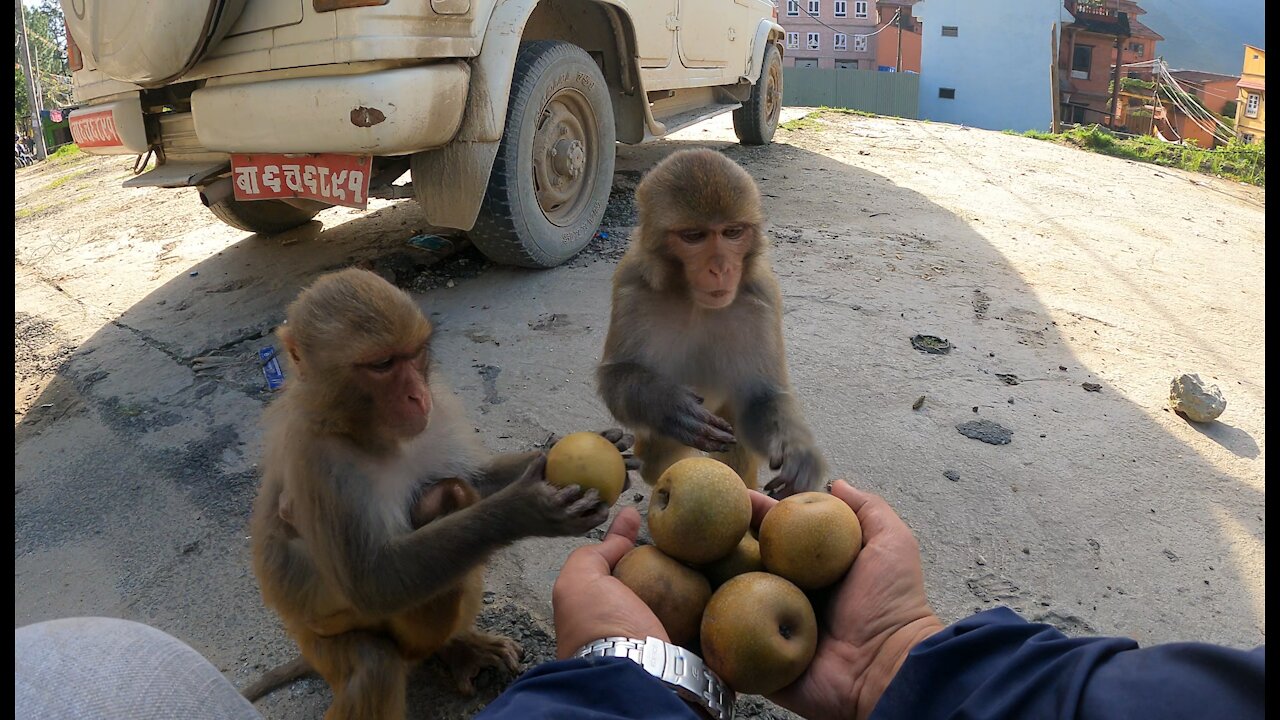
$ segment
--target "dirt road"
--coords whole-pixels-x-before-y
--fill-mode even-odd
[[[299,288],[322,271],[365,260],[407,285],[438,324],[438,354],[492,450],[527,449],[550,434],[611,425],[590,381],[606,327],[610,274],[635,217],[630,194],[642,172],[664,154],[696,142],[720,148],[750,170],[764,188],[787,310],[786,333],[793,382],[834,472],[886,497],[919,535],[932,602],[946,622],[1000,602],[1073,633],[1128,634],[1143,643],[1200,639],[1248,647],[1265,641],[1264,190],[996,133],[928,123],[835,115],[779,135],[773,147],[739,148],[724,117],[684,131],[668,142],[620,149],[614,197],[606,221],[611,235],[562,268],[538,273],[493,267],[471,250],[435,266],[406,240],[426,229],[413,202],[376,202],[368,213],[328,209],[313,224],[278,238],[249,236],[217,224],[191,192],[117,189],[128,162],[99,160],[17,172],[15,274],[15,625],[69,615],[110,615],[142,620],[188,641],[240,686],[293,652],[275,617],[263,608],[249,567],[246,525],[261,447],[259,418],[268,395],[253,359]],[[500,555],[491,569],[483,623],[523,642],[529,664],[551,657],[549,591],[557,568],[577,540],[529,540]],[[456,698],[440,668],[428,665],[410,682],[413,716],[469,717],[506,682],[489,676],[475,699]],[[1170,379],[1194,371],[1221,387],[1230,404],[1218,423],[1195,427],[1164,409]],[[322,682],[308,680],[258,704],[269,718],[316,718],[330,697]],[[956,424],[986,419],[1013,431],[1010,444],[996,446],[962,436]],[[955,348],[947,355],[923,354],[909,343],[918,332],[945,337]],[[747,697],[743,717],[771,717],[773,706]]]

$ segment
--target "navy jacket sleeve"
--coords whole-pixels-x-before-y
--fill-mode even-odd
[[[957,718],[984,720],[1032,718],[1054,720],[1177,718],[1247,720],[1264,718],[1264,646],[1246,651],[1198,643],[1173,643],[1141,649],[1128,638],[1069,638],[1049,625],[1028,623],[1008,608],[996,608],[955,623],[916,646],[880,699],[870,720]]]
[[[684,703],[673,691],[634,662],[624,658],[579,658],[546,663],[531,669],[519,678],[477,716],[475,720],[531,720],[572,718],[576,720],[705,720],[694,709]]]

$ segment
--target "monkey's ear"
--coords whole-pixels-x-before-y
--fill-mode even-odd
[[[276,333],[285,349],[292,363],[301,375],[303,369],[301,357],[298,351],[297,343],[290,330],[287,326],[283,325],[277,328]]]

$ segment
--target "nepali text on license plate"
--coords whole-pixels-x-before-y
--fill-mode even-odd
[[[371,156],[332,154],[287,155],[283,154],[232,154],[231,159],[234,182],[234,197],[240,201],[293,198],[307,199],[364,210],[367,206],[372,164]]]

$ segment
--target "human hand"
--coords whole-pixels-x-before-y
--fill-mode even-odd
[[[557,643],[557,659],[564,659],[586,644],[599,639],[616,636],[640,639],[650,636],[669,641],[667,632],[649,607],[625,585],[611,574],[618,561],[634,547],[641,520],[636,508],[627,507],[620,511],[601,543],[579,548],[569,555],[553,587],[552,600]]]
[[[795,682],[769,697],[773,702],[808,718],[867,718],[913,646],[945,627],[929,607],[925,594],[919,546],[909,528],[881,497],[854,489],[842,479],[832,485],[831,494],[848,504],[857,513],[865,542],[848,574],[833,589],[830,603],[819,620],[819,638],[815,656],[806,672]],[[752,490],[753,525],[757,527],[766,512],[778,501]]]

